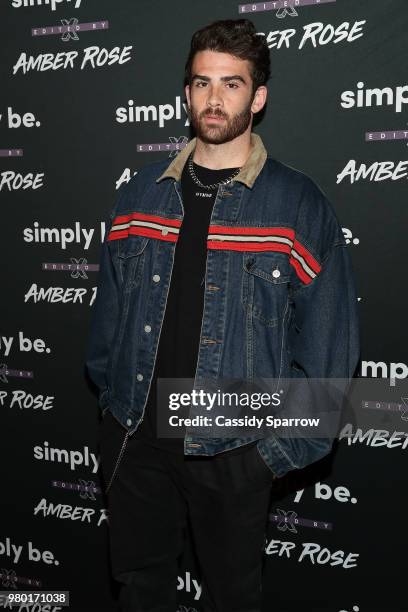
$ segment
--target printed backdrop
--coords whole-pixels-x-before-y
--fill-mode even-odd
[[[192,32],[213,20],[248,16],[269,43],[272,65],[267,111],[255,129],[262,137],[270,155],[312,176],[333,203],[347,239],[357,278],[363,342],[360,377],[403,382],[408,376],[405,285],[407,204],[408,0],[292,0],[240,5],[232,0],[193,2],[186,0],[1,0],[0,192],[2,221],[2,309],[0,337],[0,391],[2,482],[0,534],[0,582],[2,590],[68,590],[73,612],[95,609],[115,612],[117,585],[110,580],[107,533],[109,517],[100,484],[97,399],[83,374],[88,327],[97,288],[99,253],[106,222],[121,187],[146,164],[172,156],[191,138],[183,89],[183,71]],[[272,498],[265,554],[265,612],[400,612],[408,610],[404,581],[407,447],[405,412],[401,412],[400,426],[386,422],[364,430],[346,421],[335,453],[320,463],[281,479]],[[200,611],[200,577],[192,548],[188,541],[178,581],[180,611]],[[38,604],[19,608],[36,612],[62,609]]]

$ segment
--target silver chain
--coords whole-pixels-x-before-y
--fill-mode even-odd
[[[229,183],[237,176],[241,169],[241,168],[236,169],[230,177],[217,183],[209,184],[211,185],[206,185],[201,182],[196,175],[194,171],[193,164],[193,152],[189,155],[188,163],[188,167],[190,175],[192,179],[196,184],[205,189],[212,189],[216,188],[220,185],[225,185]]]

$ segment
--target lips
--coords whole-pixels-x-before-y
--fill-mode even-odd
[[[218,115],[206,115],[205,118],[209,120],[221,121],[225,120],[224,117],[222,117]]]

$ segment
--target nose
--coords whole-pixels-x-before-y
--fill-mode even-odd
[[[208,106],[214,108],[222,105],[222,101],[221,92],[220,88],[215,85],[210,85],[208,88],[208,95],[207,102]]]

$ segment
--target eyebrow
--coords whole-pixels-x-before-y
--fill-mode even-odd
[[[220,78],[221,81],[226,82],[233,80],[237,80],[242,82],[242,83],[246,84],[246,82],[244,78],[240,75],[232,75],[230,76],[224,76]],[[191,83],[195,80],[202,80],[208,82],[211,80],[209,77],[201,75],[196,74],[192,76]]]

